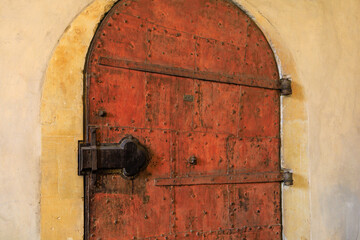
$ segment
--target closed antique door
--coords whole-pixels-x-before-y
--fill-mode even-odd
[[[89,152],[87,162],[80,156],[80,172],[85,175],[85,239],[261,239],[268,240],[281,239],[281,174],[279,155],[279,119],[280,81],[274,55],[264,35],[249,17],[228,0],[127,0],[118,2],[103,19],[96,33],[89,50],[85,72],[85,142],[94,146]],[[106,169],[107,162],[117,161],[112,149],[103,150],[104,146],[118,143],[125,139],[135,139],[149,159],[133,157],[132,161],[144,160],[144,164],[133,174],[124,174],[125,169],[121,163],[117,169]],[[109,155],[103,154],[99,161],[90,151],[108,151]]]

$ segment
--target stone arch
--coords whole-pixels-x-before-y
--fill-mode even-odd
[[[74,239],[81,239],[83,234],[83,191],[82,178],[77,176],[77,141],[82,138],[83,122],[83,103],[82,99],[83,87],[83,71],[85,63],[85,57],[96,28],[102,17],[116,1],[96,0],[76,18],[62,36],[51,58],[46,72],[41,103],[42,144],[41,163],[41,235],[42,239],[66,239],[70,237]],[[292,77],[296,79],[295,70],[291,57],[280,37],[268,21],[251,5],[244,3],[244,8],[248,9],[254,16],[265,34],[271,37],[272,42],[280,52],[279,55],[283,62],[290,61],[280,66],[286,66],[288,72],[292,72]],[[290,109],[299,105],[303,108],[301,92],[301,88],[295,84],[295,101],[299,99],[300,103],[289,101],[283,103],[284,115],[288,114],[290,121],[296,114]],[[301,131],[305,126],[297,126],[291,125]],[[289,141],[288,148],[293,144]],[[286,166],[291,168],[291,162]],[[285,130],[291,126],[284,126]],[[277,58],[279,67],[279,58]]]

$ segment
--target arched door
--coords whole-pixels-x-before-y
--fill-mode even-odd
[[[85,72],[85,137],[87,146],[92,145],[92,150],[80,153],[80,172],[85,174],[85,239],[265,239],[281,239],[281,217],[280,188],[282,179],[279,156],[279,113],[280,85],[279,76],[273,52],[263,34],[250,18],[234,4],[225,0],[126,0],[118,2],[104,18],[97,30],[89,50]],[[124,137],[138,140],[139,144],[147,149],[150,159],[145,169],[133,177],[124,177],[124,167],[119,165],[120,170],[108,170],[107,165],[116,164],[116,154],[110,153]]]

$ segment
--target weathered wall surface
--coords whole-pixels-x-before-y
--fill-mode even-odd
[[[40,170],[39,162],[41,147],[40,140],[41,136],[40,129],[40,101],[44,76],[45,71],[52,52],[58,40],[72,20],[91,0],[82,0],[74,1],[70,0],[56,1],[48,0],[32,1],[18,0],[20,1],[2,0],[0,4],[0,96],[1,111],[0,128],[0,239],[8,240],[19,239],[39,239],[39,232]]]
[[[77,152],[78,142],[83,136],[83,105],[82,101],[83,85],[83,69],[85,62],[85,57],[90,43],[97,26],[104,13],[108,11],[115,1],[98,0],[85,9],[72,23],[65,32],[54,51],[46,72],[41,103],[41,119],[42,151],[40,163],[41,167],[41,196],[40,213],[41,239],[64,239],[68,240],[83,239],[83,178],[77,175]]]
[[[48,0],[30,1],[5,1],[0,2],[0,51],[1,55],[0,74],[0,99],[2,116],[0,120],[0,182],[0,239],[40,239],[40,226],[42,239],[80,239],[82,234],[82,191],[81,178],[76,176],[76,141],[81,135],[81,96],[82,78],[81,73],[86,50],[97,23],[112,1],[97,0],[82,12],[82,10],[91,0],[70,1],[66,0],[56,2]],[[359,73],[360,51],[360,28],[359,23],[360,2],[356,0],[339,1],[335,0],[271,0],[238,0],[237,2],[253,16],[270,40],[280,60],[283,73],[292,75],[294,83],[294,95],[283,99],[283,148],[284,166],[294,169],[296,185],[284,190],[284,232],[286,239],[311,239],[315,240],[330,239],[356,239],[359,234],[360,206],[360,160],[360,98],[356,91],[360,89]]]

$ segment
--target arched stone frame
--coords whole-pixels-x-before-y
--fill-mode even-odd
[[[82,100],[83,88],[83,70],[85,62],[85,57],[96,28],[102,17],[116,1],[96,0],[74,19],[64,33],[54,51],[45,74],[41,106],[42,140],[41,169],[41,239],[82,239],[83,229],[83,192],[82,177],[77,176],[77,141],[82,139],[83,125],[83,104]],[[298,79],[294,62],[289,51],[274,26],[253,6],[246,2],[235,1],[242,10],[249,14],[262,30],[271,44],[276,54],[280,73],[290,73],[293,80],[293,96],[282,98],[282,155],[283,167],[294,169],[295,185],[283,191],[283,214],[284,234],[287,239],[309,239],[310,232],[309,221],[310,212],[309,197],[309,179],[307,161],[307,119],[304,99]],[[300,157],[303,165],[298,165]]]

